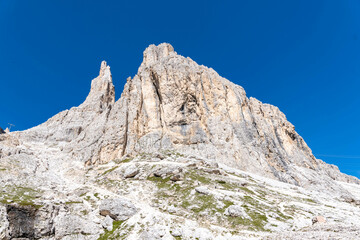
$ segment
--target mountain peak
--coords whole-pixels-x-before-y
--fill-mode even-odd
[[[267,239],[320,239],[324,237],[338,239],[350,239],[359,235],[360,201],[360,180],[341,173],[337,167],[316,159],[305,142],[285,116],[277,107],[247,97],[243,88],[221,77],[214,71],[176,53],[171,45],[165,43],[157,46],[151,45],[144,51],[144,60],[137,74],[126,83],[121,97],[115,103],[115,93],[110,68],[104,60],[101,64],[99,75],[92,80],[90,93],[82,105],[59,113],[41,125],[25,131],[0,135],[0,239],[66,239],[70,236],[77,239],[101,239],[107,237],[113,239],[123,236],[127,239],[153,239],[160,235],[167,239],[178,236],[183,239],[191,239],[197,236],[203,239],[239,239],[259,238]],[[125,221],[119,228],[114,227],[115,221]]]
[[[108,66],[106,61],[103,60],[101,63],[100,69],[99,76],[103,76],[107,73],[111,75],[110,68],[110,66]]]
[[[146,65],[150,65],[155,62],[167,57],[172,53],[174,53],[176,54],[172,45],[168,43],[162,43],[158,45],[153,45],[153,44],[146,48],[143,54],[143,63]]]
[[[115,89],[112,81],[112,77],[110,69],[110,66],[108,66],[106,61],[102,61],[100,67],[99,76],[92,80],[90,93],[89,94],[83,104],[79,105],[82,106],[86,106],[98,108],[101,110],[105,107],[110,104],[114,104],[115,100]]]

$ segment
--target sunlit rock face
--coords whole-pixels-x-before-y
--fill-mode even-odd
[[[158,150],[174,149],[184,153],[193,154],[215,160],[226,165],[298,185],[306,185],[310,183],[334,179],[342,181],[357,182],[359,180],[343,174],[335,167],[315,158],[305,142],[285,116],[277,107],[262,103],[254,98],[248,98],[243,88],[221,77],[212,69],[198,64],[189,58],[178,55],[170,44],[164,43],[157,46],[151,45],[144,51],[142,63],[134,77],[128,79],[120,99],[115,102],[115,93],[110,68],[105,61],[101,63],[99,76],[92,81],[89,95],[80,106],[61,112],[42,125],[18,134],[31,140],[60,142],[64,144],[63,149],[73,159],[81,161],[88,165],[106,163],[127,154],[131,155]]]
[[[92,80],[90,93],[82,104],[59,113],[40,125],[22,132],[4,133],[0,135],[0,183],[3,187],[0,197],[0,223],[0,238],[12,236],[41,238],[46,235],[61,239],[74,235],[81,239],[97,239],[107,229],[116,228],[119,220],[109,209],[98,209],[103,199],[121,199],[125,196],[131,213],[124,220],[135,225],[133,239],[139,239],[143,236],[170,236],[170,229],[164,230],[169,222],[184,221],[185,233],[173,228],[172,233],[194,236],[201,223],[199,217],[205,214],[209,218],[211,227],[220,225],[225,229],[234,229],[228,226],[230,217],[241,218],[253,228],[260,222],[253,217],[261,215],[261,230],[290,230],[294,225],[299,229],[311,223],[312,214],[322,215],[331,220],[321,205],[325,198],[334,199],[332,206],[343,206],[335,213],[337,222],[348,211],[355,211],[354,218],[360,215],[354,206],[359,205],[359,179],[341,173],[336,166],[327,164],[313,156],[311,150],[282,112],[276,107],[247,97],[243,88],[222,77],[212,69],[198,64],[191,59],[178,55],[170,44],[164,43],[157,46],[151,45],[144,51],[143,61],[134,77],[128,78],[120,98],[116,101],[110,68],[105,61],[101,63],[99,76]],[[275,221],[291,219],[284,211],[284,204],[304,198],[318,195],[322,197],[311,202],[318,210],[301,209],[301,216],[294,217],[292,222],[280,223]],[[159,228],[149,228],[142,233],[138,227],[152,222],[146,216],[162,219]],[[153,205],[153,199],[168,196],[169,192],[174,195],[169,199],[162,199],[162,204]],[[164,211],[181,216],[181,220],[162,215]],[[201,230],[199,234],[205,236],[215,236],[211,230]],[[174,206],[172,201],[189,198],[194,202],[181,202]],[[159,188],[170,187],[168,192],[159,194]],[[206,205],[198,199],[215,200]],[[22,227],[22,222],[29,222],[29,228]],[[16,216],[21,216],[21,222],[15,222]],[[120,205],[111,207],[115,209],[124,209]],[[264,202],[257,203],[260,194]],[[253,209],[242,205],[254,204]],[[273,194],[272,187],[281,195]],[[261,205],[266,212],[259,213]],[[265,219],[276,219],[272,221],[265,223]],[[281,196],[292,193],[286,199]],[[200,210],[191,210],[200,205]],[[251,203],[247,197],[255,198]],[[270,224],[280,226],[271,228]]]

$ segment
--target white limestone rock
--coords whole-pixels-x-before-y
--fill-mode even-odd
[[[124,177],[127,178],[132,178],[136,176],[139,172],[139,170],[135,165],[131,165],[127,167],[124,172]]]
[[[233,217],[240,217],[246,219],[251,219],[247,213],[245,212],[244,208],[240,205],[231,205],[225,210],[224,214]]]
[[[195,191],[201,194],[207,195],[211,194],[210,193],[209,189],[205,186],[200,186],[198,187],[197,188],[196,186]]]
[[[108,215],[107,215],[102,222],[102,226],[109,231],[112,231],[113,229],[113,222],[114,220]]]
[[[90,220],[82,218],[82,217],[76,215],[66,214],[61,214],[56,217],[54,226],[56,239],[62,239],[67,236],[70,235],[74,235],[78,234],[83,235],[95,235],[99,233],[102,228],[99,224],[96,224]]]
[[[102,201],[99,207],[100,214],[104,216],[109,216],[115,220],[122,221],[126,220],[136,214],[138,210],[137,209],[133,203],[126,199],[122,198],[119,198],[115,199],[106,199]]]
[[[25,131],[0,134],[0,238],[9,237],[18,224],[6,209],[9,205],[29,208],[32,215],[24,218],[35,227],[25,228],[35,237],[41,239],[98,239],[104,232],[104,226],[111,230],[110,220],[126,221],[114,231],[112,237],[123,236],[127,239],[173,239],[174,229],[181,227],[181,237],[185,239],[260,239],[269,235],[269,239],[285,238],[290,239],[308,239],[321,236],[349,239],[359,233],[358,229],[360,189],[358,179],[341,173],[337,167],[316,159],[304,141],[296,132],[294,127],[277,107],[247,97],[243,88],[221,77],[213,70],[177,54],[170,44],[150,45],[144,52],[143,62],[134,78],[128,78],[121,96],[116,102],[110,67],[105,62],[101,63],[99,76],[92,81],[89,95],[81,105],[59,113],[40,125]],[[254,216],[261,215],[261,219],[248,219],[249,226],[232,226],[228,216],[247,217],[251,212]],[[325,216],[328,224],[312,224],[313,214]],[[272,233],[252,231],[260,224],[260,229],[273,231]],[[330,225],[338,233],[329,233]],[[247,208],[242,208],[241,203],[247,204]]]
[[[6,209],[5,207],[0,205],[0,239],[6,239],[8,236],[6,229],[7,230],[9,226],[9,222],[8,222]]]

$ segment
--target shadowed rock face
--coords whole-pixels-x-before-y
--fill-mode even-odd
[[[4,134],[5,132],[0,126],[0,134]]]
[[[254,98],[248,98],[243,88],[221,77],[212,69],[198,64],[189,58],[178,55],[170,44],[163,43],[157,46],[151,45],[144,52],[143,61],[135,76],[128,79],[120,99],[115,102],[115,93],[109,66],[103,61],[99,76],[92,81],[90,94],[80,106],[60,113],[39,126],[19,134],[24,138],[41,141],[64,142],[63,151],[68,152],[70,158],[84,162],[88,165],[108,162],[128,154],[133,155],[142,152],[151,152],[163,149],[174,149],[183,153],[196,155],[215,160],[226,165],[298,185],[308,185],[321,179],[327,182],[333,179],[357,183],[359,180],[343,174],[335,167],[315,158],[305,142],[285,116],[277,107],[262,103]]]
[[[34,224],[36,213],[36,209],[30,206],[18,206],[8,205],[7,208],[7,213],[9,225],[9,234],[11,238],[11,239],[16,238],[23,238],[34,239],[35,233]]]

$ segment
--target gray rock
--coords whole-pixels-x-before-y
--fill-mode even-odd
[[[131,165],[125,169],[124,173],[124,177],[127,178],[132,178],[136,176],[139,172],[139,170],[135,165]]]
[[[225,210],[224,214],[230,216],[235,217],[239,217],[247,219],[251,219],[245,211],[243,207],[240,205],[231,205]]]
[[[153,170],[153,172],[154,176],[159,177],[163,177],[161,178],[167,177],[174,174],[179,172],[179,167],[174,165],[170,165],[168,166],[160,166]]]
[[[9,224],[9,236],[12,238],[35,238],[35,232],[34,223],[36,216],[36,209],[31,206],[26,206],[8,205],[6,210],[7,212],[7,216]]]
[[[182,176],[179,174],[174,174],[176,175],[172,175],[170,178],[170,180],[175,181],[173,182],[182,181],[183,180]]]
[[[171,232],[171,235],[174,237],[181,237],[182,236],[182,232],[181,229],[175,228],[177,229],[173,229]]]
[[[204,184],[196,175],[200,175],[210,179],[211,193],[218,208],[224,208],[224,201],[240,202],[246,189],[235,187],[250,185],[257,196],[253,196],[258,206],[266,203],[266,209],[280,214],[266,213],[270,220],[264,225],[284,232],[284,239],[310,239],[323,233],[326,238],[347,239],[359,235],[357,220],[360,216],[359,208],[353,205],[359,204],[359,179],[341,173],[338,168],[315,158],[308,146],[282,112],[276,107],[247,97],[243,88],[221,77],[213,70],[177,54],[170,44],[152,45],[145,50],[143,61],[136,75],[128,79],[120,98],[115,102],[115,91],[109,66],[102,61],[99,76],[92,81],[89,95],[81,105],[59,113],[40,125],[25,131],[0,134],[0,169],[1,203],[15,205],[23,202],[37,209],[8,209],[0,207],[0,238],[97,239],[103,231],[102,220],[97,208],[100,204],[100,213],[108,219],[126,220],[138,211],[129,200],[101,200],[108,197],[116,198],[124,194],[137,203],[143,210],[139,218],[135,217],[129,223],[136,222],[131,233],[138,240],[140,223],[144,225],[144,236],[151,238],[173,239],[168,231],[178,224],[181,216],[183,238],[214,239],[216,234],[212,229],[218,219],[228,219],[219,213],[203,210],[196,219],[191,209],[199,209],[203,207],[198,194],[188,191]],[[308,216],[314,205],[319,212],[332,212],[332,219],[344,221],[346,226],[334,227],[339,233],[329,233],[323,226],[329,224],[315,224],[307,231],[304,227],[308,220],[297,221],[296,217],[279,223],[277,219],[285,217],[289,202],[300,200],[292,197],[296,193],[311,201],[301,201],[301,206],[311,204],[295,211],[302,216]],[[231,206],[225,212],[230,216],[247,217],[239,206]],[[297,185],[298,189],[269,179],[258,181],[254,174]],[[170,177],[175,183],[164,182],[160,179],[146,178],[152,174],[164,178]],[[177,204],[176,215],[170,215],[160,210],[175,210],[166,206]],[[129,163],[113,161],[134,156],[134,162]],[[199,194],[211,194],[205,186],[196,189]],[[293,227],[304,234],[285,233]],[[178,204],[188,196],[180,196],[183,185],[189,198]],[[124,177],[136,177],[138,181],[123,181]],[[250,205],[248,211],[257,211]],[[287,196],[279,198],[277,192]],[[225,181],[221,185],[217,180]],[[353,228],[347,226],[355,223]]]
[[[208,188],[204,186],[199,186],[201,187],[197,187],[196,186],[195,191],[201,194],[208,195],[210,194],[210,192]]]
[[[140,234],[140,239],[143,240],[155,240],[162,239],[166,233],[166,230],[160,227],[153,227],[149,229],[142,232],[141,236]]]
[[[7,230],[9,226],[9,222],[8,221],[6,207],[0,205],[0,239],[4,239],[9,238],[9,236]]]
[[[102,224],[103,227],[109,231],[112,231],[113,229],[113,221],[114,221],[108,214],[104,219],[101,224]]]
[[[96,224],[90,220],[81,217],[76,215],[62,213],[55,218],[55,225],[54,223],[55,235],[56,239],[61,239],[66,236],[69,235],[81,234],[84,235],[93,235],[99,233],[102,228],[100,225]]]
[[[120,198],[122,199],[119,198],[115,199],[106,199],[102,201],[99,207],[100,214],[104,216],[109,216],[115,220],[118,220],[123,221],[128,219],[134,215],[136,214],[137,210],[133,203],[126,199]]]
[[[167,207],[167,211],[170,213],[176,213],[178,209],[172,205],[171,205]]]

